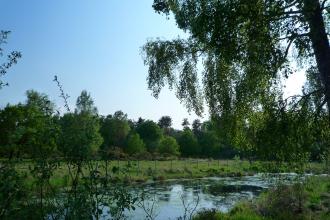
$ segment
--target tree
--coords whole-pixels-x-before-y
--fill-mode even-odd
[[[162,132],[159,126],[154,122],[150,120],[146,120],[137,126],[136,130],[137,132],[143,140],[149,152],[154,152],[157,148],[160,140],[162,136]]]
[[[163,129],[164,133],[164,134],[169,135],[170,135],[171,131],[172,122],[172,118],[169,116],[163,116],[159,119],[158,123],[159,127]]]
[[[27,100],[25,106],[24,134],[22,138],[24,140],[22,145],[25,145],[24,149],[30,156],[44,159],[52,157],[57,149],[57,144],[56,144],[59,132],[59,128],[55,117],[54,116],[55,104],[50,101],[47,95],[37,92],[33,90],[29,90],[26,92]]]
[[[99,133],[99,125],[98,121],[94,118],[84,114],[67,113],[62,117],[60,121],[61,125],[61,140],[59,146],[59,148],[64,155],[69,159],[76,160],[84,160],[94,155],[97,151],[102,142],[102,138]]]
[[[103,148],[115,147],[119,147],[123,148],[125,144],[126,139],[130,131],[130,127],[127,119],[127,115],[120,111],[114,112],[114,116],[109,115],[104,119],[102,121],[101,127],[100,131],[104,140],[103,144]]]
[[[198,137],[202,130],[202,124],[200,120],[199,119],[195,119],[192,124],[192,130],[195,135],[196,136]]]
[[[97,113],[97,109],[94,105],[94,103],[93,99],[92,99],[90,94],[85,90],[83,90],[80,95],[77,99],[76,103],[76,107],[75,112],[79,114],[89,114],[96,115]]]
[[[170,116],[163,116],[159,119],[158,124],[161,128],[170,128],[172,125],[172,120]]]
[[[194,1],[186,0],[182,1],[170,0],[154,0],[153,8],[158,12],[168,14],[172,12],[179,28],[190,33],[190,37],[186,39],[179,39],[171,41],[149,41],[144,47],[145,62],[149,67],[148,85],[157,96],[165,83],[174,84],[175,79],[179,79],[178,93],[180,98],[186,101],[199,113],[200,107],[198,106],[196,65],[199,57],[206,58],[204,67],[205,73],[203,81],[205,85],[205,95],[210,103],[211,111],[215,111],[217,107],[223,108],[220,104],[229,104],[225,94],[231,99],[230,92],[248,92],[241,98],[245,103],[252,98],[260,101],[261,97],[256,97],[255,91],[264,92],[278,81],[277,77],[282,73],[286,76],[293,70],[288,64],[290,48],[293,47],[297,49],[299,59],[308,59],[312,57],[315,61],[318,71],[317,73],[322,82],[324,95],[328,97],[330,82],[330,48],[324,19],[329,20],[329,2],[326,0],[321,3],[317,0],[275,1],[262,0],[252,1],[239,0],[235,1],[213,1],[209,2],[201,0]],[[182,65],[180,76],[175,78],[174,71]],[[228,85],[233,87],[235,91],[229,91]],[[235,84],[234,80],[238,80]]]
[[[96,109],[93,105],[93,100],[84,90],[78,98],[76,106],[75,113],[68,113],[63,116],[60,121],[61,129],[61,137],[59,147],[64,156],[70,160],[77,162],[81,166],[82,161],[90,157],[96,153],[103,140],[99,132],[100,127]]]
[[[59,134],[59,129],[54,112],[55,105],[49,99],[47,95],[39,93],[32,90],[26,92],[27,99],[25,104],[7,105],[4,109],[0,111],[0,146],[2,146],[2,151],[11,159],[15,153],[17,157],[22,154],[38,160],[45,160],[54,156],[57,150],[57,146],[56,142]]]
[[[190,124],[187,118],[184,118],[182,124],[183,128],[185,129],[189,129],[189,126]]]
[[[128,120],[127,116],[128,115],[124,113],[120,110],[118,111],[116,111],[113,116],[114,118],[122,121],[127,121]]]
[[[176,156],[180,155],[179,146],[175,138],[168,136],[164,136],[160,142],[158,149],[159,153],[166,155],[172,155]]]
[[[140,117],[139,116],[137,123],[136,121],[136,126],[138,126],[145,122],[145,119],[144,119]]]
[[[198,156],[200,153],[200,147],[196,138],[193,133],[190,129],[185,129],[181,134],[178,140],[179,145],[182,156]]]
[[[188,33],[189,37],[185,39],[161,40],[148,41],[143,47],[145,64],[149,66],[148,85],[156,98],[163,87],[167,84],[171,87],[176,84],[178,98],[185,103],[188,109],[193,109],[199,115],[203,112],[203,100],[206,100],[212,117],[217,121],[218,127],[223,133],[221,139],[228,143],[247,138],[247,131],[252,129],[251,118],[256,111],[273,112],[302,110],[306,104],[310,105],[309,111],[314,114],[316,119],[314,124],[318,124],[322,117],[323,106],[327,104],[329,118],[330,100],[330,49],[327,29],[326,25],[329,20],[329,1],[309,0],[259,0],[253,1],[239,0],[235,1],[225,0],[221,1],[187,0],[180,1],[174,0],[154,0],[153,6],[156,12],[168,15],[172,13],[179,28]],[[303,94],[290,97],[284,99],[281,84],[295,69],[291,63],[295,62],[302,63],[312,77],[308,77],[308,84],[314,84],[313,90],[303,90]],[[197,67],[200,62],[204,64],[202,77],[203,91],[200,87]],[[308,103],[316,98],[318,102]],[[285,144],[289,137],[285,141],[281,144]]]
[[[0,152],[2,157],[6,157],[9,159],[13,158],[14,154],[19,155],[20,151],[22,150],[21,147],[22,138],[24,133],[24,129],[25,113],[25,107],[21,104],[16,105],[8,105],[3,109],[0,110]]]
[[[207,131],[201,133],[198,139],[198,142],[201,148],[201,153],[203,156],[210,157],[218,157],[220,152],[220,141],[217,135],[214,131]]]
[[[40,111],[46,115],[50,115],[54,113],[55,109],[55,104],[49,100],[49,97],[45,94],[39,93],[36,91],[32,90],[28,90],[26,93],[27,98],[26,105],[29,108],[34,108],[39,111]]]
[[[127,143],[125,148],[125,152],[126,152],[131,155],[141,153],[146,151],[145,145],[143,141],[137,133],[133,132],[128,136],[127,141]]]

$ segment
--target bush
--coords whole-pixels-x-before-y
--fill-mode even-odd
[[[163,154],[164,155],[176,155],[176,156],[180,155],[179,148],[179,147],[178,143],[177,143],[175,138],[169,136],[165,136],[160,142],[158,149],[159,153]]]
[[[308,216],[308,211],[305,206],[307,199],[307,195],[303,185],[304,184],[298,183],[291,186],[280,185],[272,189],[262,196],[257,204],[257,208],[260,213],[264,216],[279,219],[305,219],[306,216]]]
[[[197,213],[197,215],[192,219],[195,220],[257,220],[266,219],[254,212],[253,210],[248,203],[243,203],[236,205],[236,206],[233,210],[228,213],[222,213],[213,209],[211,210],[203,210]]]
[[[139,154],[146,151],[145,145],[143,141],[137,133],[133,133],[129,135],[127,142],[127,144],[125,148],[125,152],[126,152],[131,155],[134,154]]]
[[[128,155],[124,153],[122,149],[117,147],[115,147],[113,148],[108,150],[106,153],[108,159],[125,159],[129,156]]]
[[[25,178],[20,175],[11,164],[0,164],[0,180],[1,178],[0,185],[0,219],[5,219],[18,213],[25,209],[22,202],[28,199],[26,192],[27,188],[24,184]]]
[[[217,220],[224,219],[224,214],[223,214],[219,212],[214,209],[210,210],[203,210],[197,213],[197,215],[192,219],[195,220]]]

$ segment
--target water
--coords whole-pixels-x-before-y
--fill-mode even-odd
[[[179,180],[167,181],[160,183],[155,183],[143,184],[131,190],[136,191],[144,191],[148,197],[142,202],[138,206],[135,211],[125,212],[127,218],[135,220],[146,219],[146,211],[153,217],[158,220],[175,219],[182,217],[185,213],[189,216],[194,209],[195,212],[204,209],[215,209],[223,212],[227,212],[239,201],[252,199],[258,195],[264,190],[275,185],[279,177],[278,175],[266,175],[256,174],[258,175],[239,177],[216,177],[188,180]],[[281,180],[289,184],[297,180],[297,174],[288,173],[286,174],[280,174]]]

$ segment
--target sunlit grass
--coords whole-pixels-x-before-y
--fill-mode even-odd
[[[252,175],[256,173],[271,172],[297,172],[296,168],[291,166],[274,164],[270,162],[261,162],[259,161],[250,163],[244,160],[220,160],[198,159],[187,159],[183,160],[114,160],[108,161],[108,165],[107,169],[105,161],[99,161],[95,160],[90,163],[99,171],[102,176],[106,174],[114,181],[123,181],[126,183],[138,183],[155,180],[156,181],[161,181],[169,179],[194,178],[198,178],[214,176],[224,177],[228,176],[237,177],[248,175]],[[62,161],[59,166],[55,169],[53,174],[50,179],[50,183],[54,186],[59,187],[64,187],[70,185],[72,179],[69,170],[69,166]],[[16,169],[23,174],[27,176],[27,184],[32,187],[34,180],[30,172],[31,168],[33,165],[30,161],[26,160],[21,162],[16,165]],[[305,166],[305,172],[320,173],[324,170],[321,163],[310,163]],[[91,171],[85,163],[83,166],[82,175],[87,175]],[[72,172],[74,172],[76,168],[70,167]]]

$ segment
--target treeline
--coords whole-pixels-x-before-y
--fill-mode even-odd
[[[26,102],[13,105],[8,105],[0,110],[0,151],[1,157],[10,158],[21,158],[42,157],[53,155],[82,159],[87,157],[100,158],[125,158],[129,156],[144,159],[149,159],[157,157],[194,157],[233,158],[238,152],[233,148],[223,144],[217,134],[213,121],[202,122],[197,119],[190,124],[186,118],[182,121],[183,130],[172,129],[172,119],[168,116],[161,117],[157,123],[153,121],[140,118],[136,121],[130,120],[124,112],[118,111],[111,115],[103,116],[99,115],[92,98],[88,92],[82,91],[76,102],[75,110],[61,115],[47,95],[29,89],[26,93]]]
[[[168,116],[161,117],[158,122],[140,118],[136,121],[129,119],[125,113],[118,111],[111,115],[103,116],[99,115],[92,98],[88,92],[82,91],[76,102],[74,110],[61,115],[47,95],[30,90],[26,92],[27,98],[25,102],[14,105],[9,104],[0,111],[0,156],[8,158],[26,158],[39,157],[43,158],[50,155],[81,160],[87,158],[113,159],[133,157],[139,159],[153,159],[163,157],[230,158],[237,156],[251,160],[297,161],[322,160],[328,158],[328,143],[329,138],[328,121],[326,115],[316,120],[310,108],[302,108],[300,112],[288,111],[257,111],[249,116],[249,120],[239,122],[236,118],[231,120],[212,117],[212,120],[202,122],[197,119],[190,124],[187,119],[183,119],[182,125],[184,129],[180,130],[172,128],[172,119]]]

